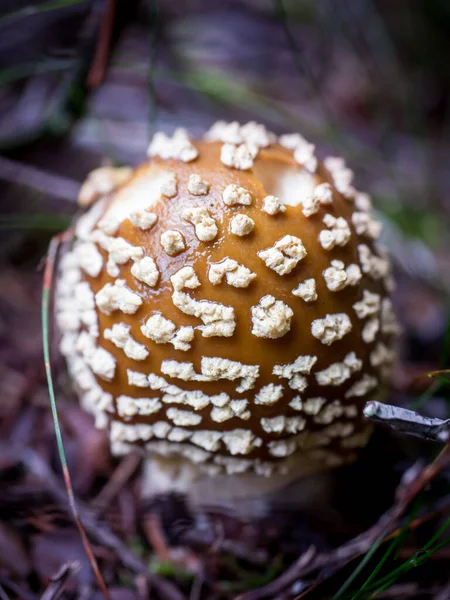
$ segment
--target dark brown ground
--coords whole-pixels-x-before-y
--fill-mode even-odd
[[[356,172],[358,186],[371,191],[385,223],[386,241],[394,256],[399,285],[395,301],[405,332],[389,402],[411,407],[432,382],[421,375],[448,365],[444,339],[447,327],[450,284],[449,193],[449,5],[445,0],[418,1],[286,2],[283,16],[281,2],[121,2],[116,9],[109,64],[102,60],[102,49],[108,47],[108,17],[103,17],[105,2],[83,2],[29,16],[4,17],[0,22],[0,261],[0,599],[101,598],[99,590],[66,501],[43,367],[40,316],[42,273],[38,268],[51,236],[62,229],[75,212],[77,187],[89,170],[105,161],[138,163],[155,127],[169,129],[180,123],[199,134],[217,118],[257,119],[280,132],[299,129],[316,143],[320,151],[344,155]],[[331,474],[333,493],[309,509],[287,514],[279,510],[265,520],[241,523],[228,514],[191,514],[180,498],[165,498],[147,507],[139,502],[139,458],[132,455],[119,462],[110,458],[107,441],[75,403],[56,353],[53,358],[61,426],[74,489],[92,547],[111,598],[122,600],[148,598],[172,600],[331,598],[378,538],[400,525],[406,533],[373,582],[413,557],[418,566],[392,582],[375,597],[450,599],[449,545],[426,555],[421,551],[449,516],[450,488],[445,454],[435,473],[421,470],[439,452],[438,446],[379,429],[358,463]],[[419,405],[423,413],[448,419],[449,387],[445,382]],[[352,598],[383,557],[389,543],[384,544],[341,598]],[[6,15],[32,2],[7,0],[0,8]],[[395,498],[395,487],[417,459],[420,463]],[[371,527],[393,505],[387,517],[349,546],[348,541]],[[409,501],[424,486],[416,501]]]

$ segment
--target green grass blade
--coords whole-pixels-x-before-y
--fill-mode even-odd
[[[439,382],[443,385],[442,386],[450,384],[450,378],[445,376],[441,374],[433,374],[429,376],[438,382]]]
[[[410,409],[417,410],[421,408],[435,395],[440,391],[443,386],[442,382],[435,380],[430,387],[417,398],[417,399],[410,403]]]
[[[43,350],[45,367],[52,414],[59,455],[63,469],[67,469],[67,463],[62,436],[59,421],[51,369],[51,365],[49,343],[49,326],[50,300],[51,282],[48,277],[44,277],[44,282],[42,298],[42,321],[43,343]],[[48,252],[48,261],[54,262],[56,255],[57,249],[54,245],[53,239]],[[48,272],[46,269],[46,276]]]
[[[450,519],[447,519],[443,525],[421,550],[417,552],[395,569],[375,582],[374,582],[372,586],[368,586],[366,590],[366,594],[371,594],[370,597],[374,597],[373,593],[377,594],[389,588],[399,577],[412,569],[422,565],[435,552],[450,543],[450,537],[444,539],[433,547],[433,543],[450,527]]]
[[[405,574],[414,568],[419,567],[426,563],[433,554],[442,548],[450,544],[450,537],[448,537],[432,548],[422,554],[423,551],[420,551],[410,558],[401,566],[390,574],[382,584],[367,592],[371,595],[365,597],[370,599],[374,598],[391,587],[395,583],[397,582],[400,576]]]
[[[58,450],[70,506],[85,550],[102,594],[106,600],[111,600],[110,596],[105,584],[80,517],[77,507],[70,474],[68,468],[64,445],[60,425],[52,375],[49,338],[49,321],[51,293],[56,259],[61,242],[72,233],[67,230],[65,233],[52,239],[49,248],[45,268],[42,295],[42,335],[44,362],[51,408]]]
[[[396,538],[392,540],[387,550],[381,558],[370,575],[366,580],[358,592],[353,596],[352,595],[352,600],[359,600],[369,586],[371,582],[376,576],[383,566],[387,560],[395,550],[399,543],[398,539]]]
[[[371,559],[374,555],[383,541],[385,536],[385,532],[377,538],[371,548],[366,554],[358,565],[332,598],[332,600],[338,600],[348,589]]]
[[[392,554],[396,548],[400,548],[406,535],[409,526],[416,516],[419,510],[419,506],[416,506],[411,512],[408,518],[405,522],[399,534],[392,540],[383,556],[381,558],[369,576],[356,594],[352,596],[352,600],[359,600],[372,581],[373,581],[385,563]]]
[[[444,523],[440,529],[436,533],[427,543],[423,548],[424,551],[427,551],[430,547],[450,526],[450,518],[444,522]]]

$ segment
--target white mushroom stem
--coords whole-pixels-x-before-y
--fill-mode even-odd
[[[305,457],[303,461],[298,458],[287,474],[274,473],[271,477],[262,477],[251,473],[209,476],[200,470],[196,465],[181,457],[164,457],[153,455],[144,461],[141,494],[147,500],[163,494],[176,493],[183,494],[193,510],[213,506],[231,510],[243,517],[261,517],[267,515],[274,506],[305,506],[316,498],[325,497],[330,481],[327,472],[320,472],[321,467],[317,462]]]

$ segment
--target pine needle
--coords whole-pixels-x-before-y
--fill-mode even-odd
[[[369,576],[364,583],[351,599],[353,600],[359,600],[381,569],[384,564],[396,549],[400,549],[402,545],[411,524],[414,520],[420,507],[418,505],[411,513],[407,521],[406,520],[398,535],[392,540],[387,549]]]
[[[60,235],[53,238],[50,244],[46,258],[42,294],[42,317],[43,349],[48,389],[59,455],[70,507],[86,553],[92,568],[99,587],[106,600],[111,600],[108,590],[104,581],[77,509],[71,478],[68,467],[59,420],[52,375],[49,342],[49,318],[51,293],[54,276],[56,259],[60,245],[63,241],[67,241],[72,238],[72,231],[68,230]]]
[[[383,532],[375,541],[370,549],[358,565],[344,583],[339,589],[333,597],[332,600],[338,600],[351,585],[355,580],[374,555],[385,538],[385,532]]]
[[[409,572],[409,571],[422,565],[436,552],[450,543],[450,538],[445,538],[439,542],[437,541],[450,526],[450,519],[447,519],[439,530],[427,543],[424,547],[392,571],[375,582],[372,586],[367,586],[363,596],[369,594],[372,599],[393,585],[397,581],[399,577]]]

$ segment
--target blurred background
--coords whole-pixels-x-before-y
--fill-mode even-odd
[[[431,416],[449,418],[449,388],[445,374],[432,381],[426,374],[448,366],[450,271],[450,2],[446,0],[121,0],[1,0],[0,15],[0,598],[36,599],[50,586],[48,598],[57,598],[51,579],[61,566],[73,565],[61,577],[69,597],[94,598],[94,580],[75,528],[70,524],[58,462],[42,359],[40,309],[43,258],[51,237],[66,228],[75,214],[78,189],[89,170],[104,164],[139,164],[155,130],[171,131],[180,124],[198,136],[217,119],[262,122],[277,133],[299,131],[317,146],[319,156],[343,155],[356,174],[356,187],[370,192],[384,227],[384,238],[394,258],[398,287],[394,300],[405,331],[390,402],[419,409]],[[142,515],[136,499],[138,459],[132,456],[118,465],[111,460],[104,437],[73,402],[63,379],[58,392],[61,422],[76,494],[150,569],[156,579],[137,579],[113,550],[97,541],[95,549],[113,598],[230,598],[281,573],[311,541],[326,550],[368,527],[393,500],[395,486],[405,468],[417,458],[431,459],[439,448],[421,443],[377,440],[367,459],[373,471],[346,470],[347,482],[381,473],[382,487],[347,520],[330,515],[320,540],[304,528],[283,546],[276,542],[284,525],[272,520],[259,535],[221,523],[223,538],[236,544],[213,560],[206,551],[216,539],[217,530],[195,546],[180,534],[193,519],[178,504]],[[449,599],[447,555],[433,557],[431,567],[396,586],[392,597]],[[423,533],[408,542],[412,558],[442,525],[440,514]],[[448,502],[450,486],[444,473],[432,501]],[[249,543],[254,554],[251,565],[239,563]],[[393,460],[380,466],[379,443]],[[163,585],[167,578],[176,579],[178,596]],[[287,595],[262,597],[295,598],[301,588]],[[340,585],[333,583],[335,590],[315,597],[332,597]],[[266,553],[261,561],[255,553],[262,548]]]

